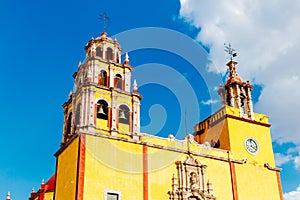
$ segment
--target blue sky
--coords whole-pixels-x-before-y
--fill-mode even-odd
[[[286,17],[286,32],[276,32],[278,26],[271,18],[272,14],[281,5],[276,1],[271,5],[264,3],[254,6],[250,13],[245,11],[246,3],[237,3],[232,7],[239,17],[231,16],[224,6],[210,3],[210,1],[166,0],[139,1],[95,0],[82,1],[34,0],[25,1],[17,0],[8,1],[0,0],[0,48],[1,90],[0,107],[2,115],[0,123],[1,127],[0,198],[4,199],[7,191],[11,191],[13,200],[28,198],[32,187],[38,189],[42,179],[47,179],[54,173],[55,167],[54,153],[58,150],[61,139],[63,120],[63,110],[61,106],[67,99],[69,92],[73,87],[72,75],[77,69],[78,62],[84,59],[84,46],[92,36],[96,37],[103,31],[103,24],[97,19],[100,13],[106,12],[112,20],[107,29],[109,35],[120,36],[120,43],[124,50],[130,50],[130,63],[137,68],[133,74],[140,84],[140,91],[144,97],[142,104],[142,131],[164,136],[173,133],[179,138],[184,135],[183,128],[175,125],[180,123],[185,112],[188,116],[188,132],[192,132],[193,125],[210,114],[220,103],[213,86],[206,83],[211,75],[217,83],[222,77],[216,73],[209,74],[199,72],[199,65],[207,66],[214,72],[224,72],[226,59],[222,46],[224,42],[233,42],[239,54],[238,61],[242,67],[238,69],[242,77],[250,80],[255,85],[253,93],[255,104],[255,111],[265,113],[270,116],[277,162],[283,168],[282,175],[283,189],[285,193],[296,190],[299,184],[299,152],[298,127],[289,124],[296,124],[294,112],[300,110],[297,106],[290,110],[286,105],[292,105],[294,99],[300,96],[293,86],[298,83],[299,71],[295,70],[296,57],[294,48],[298,47],[298,37],[290,33],[290,27],[300,30],[293,22],[298,20],[296,10],[291,9],[289,14],[283,13]],[[121,38],[125,31],[146,27],[156,27],[176,31],[173,37],[184,37],[192,49],[195,43],[205,45],[204,48],[195,49],[201,59],[198,67],[193,64],[193,60],[183,53],[179,55],[174,52],[181,50],[168,51],[161,48],[145,48],[133,50],[129,45],[130,41]],[[161,72],[168,72],[164,82],[158,77],[153,77],[153,82],[149,83],[147,77],[142,75],[150,65]],[[258,27],[266,33],[270,32],[270,37],[280,43],[283,50],[273,52],[274,44],[250,31]],[[191,93],[190,101],[194,104],[182,99],[181,89]],[[259,18],[255,13],[264,8],[268,8],[266,17]],[[256,27],[246,26],[248,21],[257,22]],[[283,65],[287,59],[290,63],[284,69],[275,67]],[[200,106],[200,113],[195,114],[196,106]],[[271,77],[276,78],[278,85],[274,85]],[[287,95],[282,91],[294,91]],[[278,78],[278,71],[284,79]],[[143,38],[151,41],[151,36]],[[278,99],[285,102],[282,106]],[[277,93],[281,98],[273,97]],[[173,88],[178,85],[179,91]],[[207,10],[215,11],[208,14]],[[218,16],[219,12],[225,16]],[[283,38],[290,38],[286,42]],[[154,91],[164,95],[157,95]],[[164,120],[157,120],[158,116]],[[221,20],[226,17],[226,22]],[[254,15],[258,18],[250,18]]]

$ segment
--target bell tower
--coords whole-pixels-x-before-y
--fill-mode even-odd
[[[245,82],[239,77],[237,72],[236,69],[237,62],[236,62],[232,60],[231,61],[227,63],[228,68],[230,73],[228,78],[224,86],[220,85],[219,91],[218,92],[221,97],[223,106],[227,105],[239,109],[240,117],[248,119],[254,120],[253,109],[251,93],[252,87],[249,81]]]
[[[122,48],[116,39],[109,38],[104,31],[99,37],[93,38],[86,44],[85,49],[86,58],[84,62],[79,62],[78,71],[73,74],[74,82],[74,91],[70,92],[68,101],[63,104],[64,112],[64,125],[62,145],[68,142],[73,137],[80,132],[94,134],[100,133],[114,135],[122,135],[126,137],[137,137],[140,131],[140,105],[141,95],[138,94],[136,81],[134,81],[132,92],[131,89],[131,72],[133,69],[129,62],[129,57],[126,52],[123,64],[121,61]]]

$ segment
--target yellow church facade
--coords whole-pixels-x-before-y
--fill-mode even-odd
[[[231,60],[227,65],[230,72],[229,78],[225,84],[220,86],[219,93],[222,99],[223,107],[207,119],[195,125],[193,134],[188,134],[184,139],[179,140],[170,135],[166,138],[140,133],[140,101],[143,97],[139,94],[136,81],[131,81],[131,72],[133,68],[130,64],[127,52],[123,63],[121,60],[122,50],[119,43],[111,38],[104,32],[99,37],[91,39],[85,47],[86,57],[84,63],[79,63],[78,70],[74,75],[74,91],[70,93],[68,101],[63,104],[64,112],[64,127],[60,149],[56,153],[55,189],[51,193],[52,198],[56,200],[159,200],[167,199],[176,200],[283,200],[280,179],[280,169],[275,166],[269,122],[266,115],[254,113],[252,108],[251,87],[250,82],[245,82],[238,76],[236,71],[237,63]]]

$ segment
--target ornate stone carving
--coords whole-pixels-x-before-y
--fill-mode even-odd
[[[172,191],[168,192],[170,200],[217,200],[213,195],[212,183],[208,180],[206,183],[206,170],[207,166],[202,164],[196,159],[189,155],[185,161],[176,161],[177,171],[177,178],[175,173],[172,178]]]

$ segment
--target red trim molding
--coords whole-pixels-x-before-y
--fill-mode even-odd
[[[238,200],[238,193],[237,189],[236,176],[235,167],[234,163],[230,162],[230,170],[231,176],[232,188],[233,200]]]
[[[270,127],[271,125],[269,124],[256,121],[240,117],[234,116],[235,115],[226,114],[226,117],[229,118],[230,118],[243,121],[254,124],[261,125],[261,126]]]
[[[77,189],[77,200],[81,200],[83,199],[84,183],[84,177],[85,165],[85,161],[86,143],[86,136],[85,134],[81,134],[80,136],[79,147],[78,163],[78,167],[77,184],[78,182]]]
[[[278,188],[279,190],[280,200],[284,200],[283,195],[281,183],[280,176],[280,172],[278,171],[276,172],[277,178]]]
[[[148,200],[148,195],[149,197],[148,190],[148,150],[146,145],[143,145],[143,200]]]

